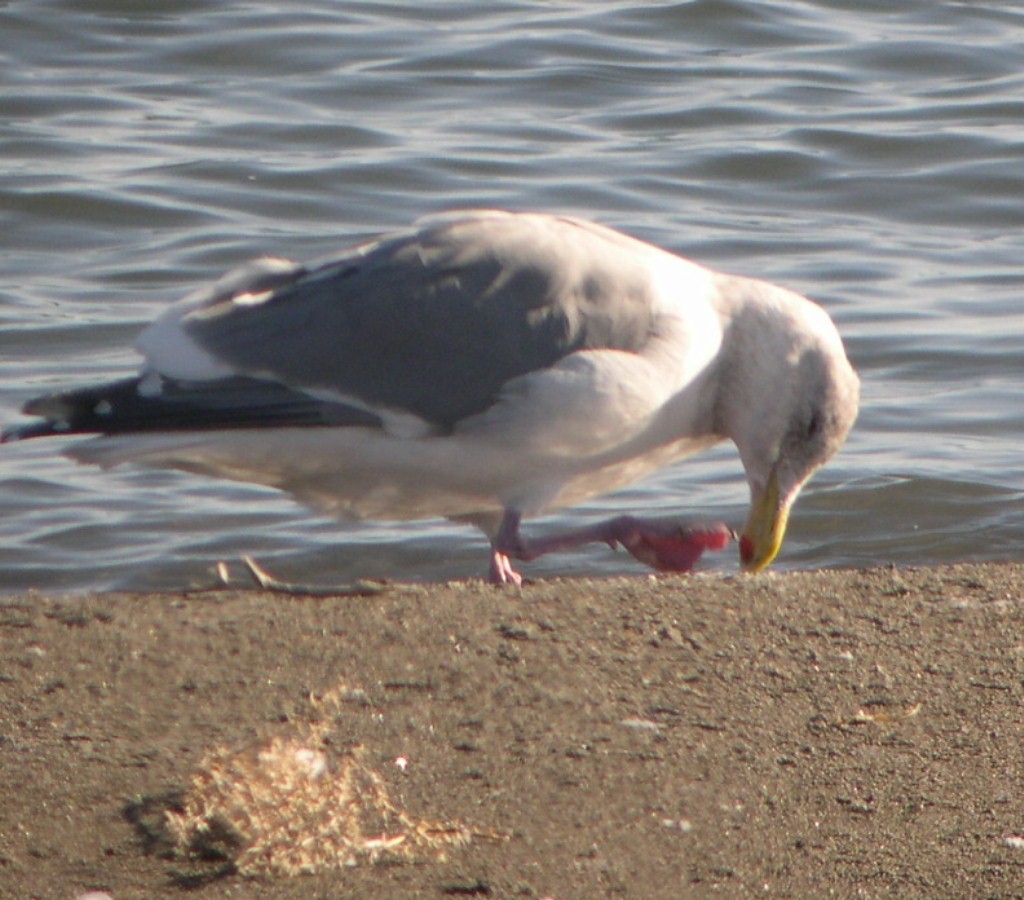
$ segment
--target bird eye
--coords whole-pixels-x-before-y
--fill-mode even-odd
[[[817,436],[821,430],[822,424],[822,417],[819,411],[815,411],[811,416],[806,427],[806,434],[808,438],[813,438]]]

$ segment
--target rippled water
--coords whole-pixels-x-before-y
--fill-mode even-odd
[[[1024,535],[1024,363],[1024,10],[1010,3],[698,0],[674,3],[502,2],[223,3],[201,0],[147,5],[118,0],[39,0],[0,4],[0,418],[10,422],[22,401],[45,389],[129,373],[132,335],[167,302],[263,251],[309,258],[427,213],[464,205],[552,210],[595,218],[713,266],[778,281],[814,297],[833,313],[864,380],[862,414],[845,451],[813,481],[798,505],[780,567],[1020,558]],[[330,581],[358,575],[424,579],[479,574],[485,561],[482,539],[446,523],[344,527],[315,517],[273,492],[170,473],[79,469],[57,455],[60,441],[38,441],[0,450],[0,589],[170,586],[206,582],[213,562],[249,551],[282,573]],[[740,523],[747,499],[740,466],[730,447],[624,492],[535,525],[539,530],[615,511],[645,507]],[[532,564],[529,573],[640,571],[627,557],[598,548]]]

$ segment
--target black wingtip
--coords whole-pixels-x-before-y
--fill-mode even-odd
[[[35,438],[64,434],[68,428],[65,423],[50,421],[43,421],[5,428],[0,432],[0,445]]]
[[[89,434],[111,435],[131,433],[301,426],[356,426],[380,428],[381,418],[369,410],[339,402],[324,401],[276,382],[238,376],[210,382],[179,382],[164,380],[156,393],[140,391],[140,378],[132,378],[100,385],[37,397],[24,405],[22,412],[43,420],[6,428],[0,434],[0,443],[9,443],[38,437]]]
[[[110,394],[134,393],[138,382],[137,377],[89,388],[43,395],[30,400],[23,405],[21,412],[25,415],[39,417],[43,420],[8,427],[0,431],[0,445],[40,437],[59,436],[80,433],[101,433],[103,429],[103,417],[99,412],[105,398]]]

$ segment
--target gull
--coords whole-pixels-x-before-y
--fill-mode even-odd
[[[725,525],[694,527],[626,515],[561,535],[528,539],[521,531],[522,520],[614,490],[728,439],[736,446],[749,488],[751,506],[738,541],[742,568],[758,572],[779,553],[794,500],[811,475],[840,449],[856,417],[860,384],[832,320],[820,306],[791,291],[758,279],[720,273],[602,225],[566,216],[484,210],[440,214],[305,265],[269,256],[238,269],[171,306],[141,333],[136,346],[144,361],[135,377],[43,396],[26,403],[23,412],[43,419],[4,430],[2,442],[47,436],[99,435],[65,448],[74,459],[106,467],[131,462],[275,487],[319,511],[345,520],[445,518],[478,526],[490,539],[490,581],[521,584],[515,563],[593,540],[621,546],[656,569],[688,571],[704,549],[722,549],[733,534]]]

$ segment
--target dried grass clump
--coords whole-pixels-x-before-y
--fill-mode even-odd
[[[468,843],[472,834],[464,825],[416,820],[394,805],[382,777],[362,762],[359,751],[335,750],[327,739],[332,729],[333,712],[355,693],[342,686],[313,704],[319,715],[296,735],[274,737],[264,744],[239,751],[219,746],[207,754],[193,778],[180,811],[166,811],[167,823],[180,851],[230,859],[243,875],[295,875],[369,863],[443,857],[447,847]]]

